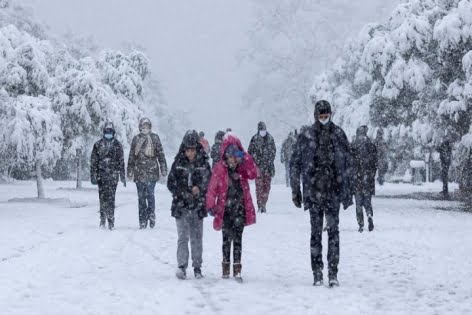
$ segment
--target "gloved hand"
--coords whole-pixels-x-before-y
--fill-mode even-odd
[[[214,217],[214,210],[212,209],[207,209],[208,216],[209,215],[211,216]]]
[[[299,191],[292,192],[292,200],[294,204],[297,208],[301,208],[302,206],[302,195],[300,191],[298,190]]]

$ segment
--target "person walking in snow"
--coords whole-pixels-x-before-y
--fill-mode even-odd
[[[290,185],[290,172],[289,167],[294,147],[296,140],[296,136],[297,135],[292,132],[290,132],[286,140],[282,143],[281,154],[281,163],[284,164],[286,173],[285,180],[286,178],[286,184],[288,188]],[[295,132],[296,134],[296,129]]]
[[[328,101],[322,100],[315,103],[315,122],[311,127],[301,129],[294,151],[290,165],[292,195],[292,199],[296,207],[301,208],[303,203],[305,209],[310,211],[311,235],[311,263],[314,279],[314,285],[319,286],[323,284],[322,234],[323,226],[323,217],[326,216],[328,239],[328,266],[329,286],[339,286],[337,277],[339,258],[339,213],[340,203],[346,209],[353,204],[350,179],[351,155],[349,142],[343,130],[331,121],[331,107]],[[299,185],[302,177],[303,195]]]
[[[222,230],[223,238],[222,253],[223,251],[222,272],[222,277],[225,279],[229,278],[230,273],[231,255],[231,245],[233,245],[233,276],[237,281],[242,281],[241,273],[242,267],[241,263],[242,249],[242,238],[244,227],[256,223],[256,217],[255,209],[253,204],[248,180],[256,179],[257,173],[257,168],[251,155],[245,152],[240,140],[234,135],[230,133],[225,135],[221,152],[221,159],[214,167],[207,193],[206,200],[206,207],[210,215],[214,215],[213,228],[218,231]]]
[[[139,123],[139,129],[140,133],[133,138],[131,145],[128,161],[127,171],[129,180],[136,183],[138,196],[139,224],[140,229],[145,229],[149,221],[149,228],[154,228],[156,222],[155,207],[155,199],[154,192],[156,184],[161,175],[167,177],[167,166],[164,151],[159,136],[152,132],[152,122],[147,118],[142,118]]]
[[[215,136],[215,141],[212,147],[211,148],[211,153],[210,153],[212,160],[212,166],[214,167],[215,164],[220,160],[221,154],[220,152],[223,141],[223,138],[225,134],[226,133],[222,131],[218,131]]]
[[[100,227],[105,228],[106,220],[108,223],[108,228],[113,231],[115,220],[114,214],[115,206],[115,197],[118,181],[121,180],[126,188],[125,170],[124,165],[124,156],[122,144],[115,138],[115,130],[112,122],[107,122],[103,130],[103,137],[94,144],[91,156],[90,165],[91,184],[98,185],[100,205]]]
[[[272,178],[275,174],[275,167],[274,162],[276,155],[276,148],[274,138],[268,133],[265,122],[258,122],[258,133],[253,136],[249,144],[248,152],[254,159],[259,171],[256,180],[256,194],[258,209],[259,212],[263,213],[267,212],[266,207],[271,187]]]
[[[204,150],[207,154],[207,155],[210,154],[210,146],[208,141],[205,137],[205,134],[202,130],[199,134],[199,141],[201,145],[202,145]]]
[[[352,182],[356,205],[356,215],[359,228],[359,232],[363,232],[364,222],[363,208],[365,208],[368,219],[368,230],[371,231],[374,229],[373,218],[372,196],[375,195],[375,176],[377,169],[377,151],[376,147],[367,135],[368,127],[364,125],[358,128],[354,140],[351,145],[353,174]]]
[[[380,185],[384,185],[384,177],[388,170],[388,166],[387,153],[388,147],[387,143],[384,139],[384,132],[382,128],[377,129],[377,136],[374,143],[376,147],[378,160],[378,176],[377,180]]]
[[[207,216],[206,207],[206,193],[211,174],[211,168],[208,162],[208,157],[203,147],[199,142],[198,133],[194,130],[189,130],[185,135],[182,141],[179,151],[176,156],[170,170],[167,182],[167,186],[173,197],[171,210],[171,214],[176,220],[178,236],[177,249],[177,262],[178,268],[176,274],[177,278],[182,279],[186,278],[186,270],[188,266],[189,254],[188,244],[190,239],[192,263],[195,278],[201,278],[202,256],[203,219]]]

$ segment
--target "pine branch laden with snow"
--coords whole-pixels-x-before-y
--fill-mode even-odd
[[[432,150],[447,137],[451,137],[456,144],[457,154],[463,154],[462,146],[471,147],[472,97],[472,2],[465,0],[409,0],[397,6],[393,12],[388,23],[382,25],[370,24],[363,28],[358,37],[347,44],[341,57],[331,68],[316,77],[311,90],[311,98],[316,99],[326,99],[332,102],[339,123],[346,129],[348,136],[352,136],[358,126],[365,124],[386,129],[386,136],[390,142],[391,150],[405,150],[404,154],[394,164],[400,163],[402,159],[413,157],[420,158],[425,151]],[[371,133],[375,135],[375,128],[371,128]]]
[[[36,23],[28,10],[19,6],[1,8],[0,13],[0,109],[2,136],[3,140],[0,167],[3,172],[22,163],[29,165],[32,169],[36,160],[41,161],[43,168],[54,165],[58,159],[73,159],[79,151],[85,156],[89,156],[93,143],[102,136],[102,129],[106,121],[114,121],[117,137],[127,149],[138,129],[138,121],[142,116],[154,116],[155,122],[162,119],[165,128],[159,129],[165,134],[172,134],[175,129],[174,122],[177,118],[162,96],[159,85],[151,76],[149,62],[145,54],[138,51],[132,51],[125,53],[109,49],[93,54],[98,49],[89,42],[71,36],[63,43],[53,39],[49,39],[41,25]]]

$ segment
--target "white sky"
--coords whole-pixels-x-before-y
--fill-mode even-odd
[[[252,25],[252,13],[251,0],[108,0],[23,0],[33,8],[35,15],[49,26],[53,33],[61,35],[68,31],[83,36],[93,36],[100,45],[118,48],[124,42],[133,42],[145,48],[154,73],[161,83],[165,97],[170,105],[189,112],[192,128],[209,130],[209,137],[213,139],[213,130],[229,126],[236,127],[242,126],[247,115],[241,111],[241,97],[245,90],[248,73],[237,65],[236,54],[247,46],[246,32]]]
[[[33,8],[36,16],[48,25],[53,33],[61,35],[69,31],[83,37],[93,36],[100,46],[119,48],[123,42],[131,42],[145,48],[155,76],[161,83],[164,95],[170,105],[186,111],[192,124],[189,128],[207,131],[207,138],[213,139],[215,130],[230,127],[245,138],[256,132],[256,122],[263,119],[242,108],[242,97],[248,86],[250,72],[247,65],[243,67],[238,66],[236,57],[239,52],[249,46],[246,33],[254,24],[252,0],[79,0],[12,0],[28,4]],[[373,6],[367,13],[336,22],[352,26],[352,34],[340,34],[339,36],[355,35],[362,25],[387,12],[378,12]],[[382,0],[388,2],[398,2],[398,0]]]

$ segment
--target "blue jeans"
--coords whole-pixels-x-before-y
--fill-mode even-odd
[[[139,220],[139,222],[141,227],[146,227],[148,219],[152,228],[155,223],[155,202],[154,191],[156,184],[155,180],[148,182],[136,182],[136,184],[138,195]]]

